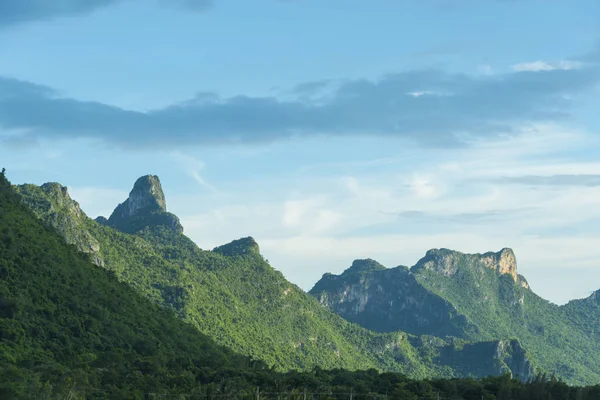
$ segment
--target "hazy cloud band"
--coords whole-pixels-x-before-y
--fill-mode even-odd
[[[81,137],[96,138],[122,146],[161,146],[176,147],[183,144],[200,144],[242,142],[267,142],[296,135],[324,134],[343,135],[381,135],[407,138],[427,145],[452,146],[460,143],[456,136],[464,135],[485,136],[509,131],[517,124],[565,119],[576,96],[594,87],[600,79],[600,69],[594,63],[581,68],[535,71],[517,71],[497,76],[477,77],[461,74],[451,74],[438,70],[416,70],[387,75],[377,81],[359,80],[307,83],[301,85],[289,101],[274,97],[239,96],[221,99],[214,94],[201,94],[187,101],[147,112],[132,111],[105,104],[60,97],[52,88],[0,76],[0,127],[12,132],[19,132],[22,138],[70,138]]]

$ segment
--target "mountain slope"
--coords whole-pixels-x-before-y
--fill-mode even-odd
[[[241,372],[251,364],[250,360],[215,344],[212,340],[178,319],[170,311],[155,305],[116,279],[112,272],[93,266],[74,246],[67,245],[62,237],[42,224],[21,202],[20,197],[13,193],[4,176],[0,174],[0,398],[89,398],[100,391],[112,398],[139,398],[144,391],[161,393],[168,388],[170,394],[189,390],[199,378],[206,383],[221,380],[216,370],[236,369]]]
[[[442,337],[450,336],[466,338],[464,331],[469,329],[466,318],[458,313],[452,304],[427,290],[417,282],[415,276],[405,267],[387,269],[372,260],[355,260],[350,268],[340,275],[325,274],[309,293],[313,295],[323,304],[348,320],[359,324],[372,330],[383,332],[402,330],[415,335],[426,334]]]
[[[588,298],[583,299],[573,300],[560,307],[572,323],[584,332],[590,337],[595,338],[595,340],[600,341],[600,289],[590,295]]]
[[[324,305],[343,316],[368,328],[380,331],[401,330],[444,337],[450,335],[473,341],[507,338],[517,338],[530,353],[534,363],[547,371],[573,383],[590,383],[600,381],[600,342],[591,338],[589,333],[573,322],[575,314],[566,307],[556,306],[534,294],[524,278],[517,273],[516,258],[509,248],[496,253],[465,254],[445,249],[430,250],[411,270],[404,267],[372,271],[359,277],[347,272],[339,276],[325,275],[310,292]],[[600,316],[592,300],[580,304],[573,303],[571,308],[580,310],[580,320],[585,321],[583,314],[593,312],[587,319],[589,329],[593,329],[593,320],[598,321]]]
[[[375,333],[348,322],[320,306],[316,300],[289,282],[264,260],[256,243],[252,238],[245,238],[209,251],[201,250],[172,224],[156,177],[141,177],[126,201],[120,205],[110,219],[100,218],[94,221],[81,214],[71,215],[80,236],[93,238],[99,244],[92,257],[133,287],[156,303],[174,310],[178,316],[220,343],[240,352],[262,360],[282,370],[294,368],[309,369],[316,365],[325,368],[376,368],[403,372],[413,377],[497,374],[508,371],[529,375],[534,373],[526,355],[517,342],[492,341],[472,345],[481,350],[476,364],[469,355],[472,347],[435,338],[417,338],[401,332]],[[68,201],[55,199],[64,191],[48,191],[41,187],[28,185],[15,188],[23,195],[23,199],[44,221],[53,226],[62,223],[62,211],[55,204]],[[150,208],[142,207],[140,212],[130,204],[151,204]],[[131,199],[140,194],[158,199]],[[124,227],[125,233],[114,228]],[[57,227],[60,232],[71,232]],[[140,218],[145,213],[148,218]]]

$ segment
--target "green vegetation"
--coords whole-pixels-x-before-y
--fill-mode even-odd
[[[357,400],[392,398],[414,400],[428,398],[463,400],[481,399],[490,400],[597,400],[600,396],[600,387],[570,387],[557,379],[540,376],[525,383],[506,375],[481,379],[414,380],[397,373],[380,373],[374,369],[353,372],[341,369],[326,370],[316,367],[304,372],[292,371],[284,374],[268,368],[263,362],[239,355],[217,344],[175,316],[172,310],[158,306],[118,280],[114,272],[95,266],[73,245],[69,245],[54,231],[41,223],[12,190],[4,176],[0,174],[0,399],[140,399],[163,398],[186,399],[253,398],[274,399],[346,399],[350,397]],[[447,346],[443,357],[462,357],[462,367],[482,361],[472,350],[477,344],[456,341],[454,354]],[[219,249],[234,258],[256,255],[245,243],[256,249],[252,241],[247,239]],[[147,243],[142,237],[151,233],[143,232],[140,237],[126,236],[129,245],[145,247]],[[433,337],[410,337],[411,341],[441,341]],[[185,253],[186,239],[182,237],[175,249]],[[180,253],[170,253],[166,246],[157,246],[166,254],[181,257]],[[169,237],[155,233],[151,236],[158,242]],[[95,227],[108,234],[123,235],[113,230]],[[214,273],[226,266],[214,265]],[[180,298],[176,290],[172,290],[173,299]],[[165,263],[165,275],[172,272]],[[188,243],[190,251],[196,248]]]
[[[111,398],[142,398],[143,392],[160,392],[165,388],[189,390],[195,382],[218,382],[233,369],[239,373],[254,366],[264,367],[215,344],[212,340],[176,318],[170,310],[158,307],[137,294],[127,285],[118,281],[112,272],[94,266],[73,246],[67,245],[59,235],[41,224],[35,216],[21,205],[20,197],[13,193],[4,177],[0,175],[0,398],[69,398],[105,397],[101,393],[109,393]]]
[[[402,332],[376,333],[346,321],[320,305],[314,298],[286,280],[281,273],[273,269],[261,255],[257,243],[251,238],[244,238],[210,251],[201,250],[177,229],[155,217],[166,211],[166,205],[141,212],[133,207],[118,206],[121,224],[130,228],[130,217],[138,221],[142,215],[152,215],[146,221],[146,226],[130,234],[96,222],[73,210],[80,208],[64,192],[46,189],[51,186],[23,185],[16,188],[27,205],[48,224],[67,234],[67,241],[88,249],[87,238],[92,238],[98,245],[91,254],[92,260],[115,274],[118,278],[158,305],[172,309],[177,316],[221,344],[250,357],[261,360],[280,371],[294,369],[309,370],[315,366],[323,368],[365,369],[372,368],[403,373],[415,378],[423,378],[431,376],[446,377],[470,375],[477,376],[514,372],[513,359],[528,365],[525,353],[516,342],[506,346],[499,341],[475,344],[479,352],[473,352],[446,340],[415,337]],[[135,198],[131,204],[158,204],[140,196],[141,191],[133,190],[128,201]],[[67,217],[69,225],[77,226],[77,236],[68,237],[71,231],[59,228]],[[142,178],[151,183],[143,193],[153,192],[158,181]],[[519,350],[514,354],[503,350],[514,347]],[[472,354],[480,354],[477,363],[473,363]],[[66,208],[58,204],[72,204]],[[533,371],[526,370],[525,377]]]
[[[516,274],[516,262],[511,250],[506,249],[498,253],[465,254],[445,249],[431,251],[409,271],[404,267],[373,271],[359,280],[346,273],[339,276],[327,275],[310,292],[330,308],[346,318],[374,330],[383,331],[401,329],[445,338],[447,334],[473,342],[515,338],[526,350],[534,365],[573,384],[587,384],[600,382],[600,331],[597,325],[600,318],[600,295],[592,295],[589,299],[574,301],[561,308],[541,298],[531,291],[523,277]],[[355,312],[359,303],[363,312]]]
[[[600,382],[600,342],[572,323],[568,310],[546,301],[527,288],[515,283],[509,275],[500,275],[485,266],[472,263],[468,256],[458,253],[454,253],[458,267],[457,273],[451,277],[446,277],[441,274],[423,269],[414,271],[416,278],[423,286],[453,304],[461,315],[465,315],[469,322],[478,328],[478,332],[468,332],[467,337],[472,340],[487,340],[499,338],[517,338],[528,351],[535,365],[572,383],[582,384]],[[588,314],[588,319],[600,320],[600,313]]]

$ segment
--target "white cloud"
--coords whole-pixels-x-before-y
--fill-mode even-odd
[[[439,187],[435,185],[432,181],[431,177],[418,174],[414,174],[408,181],[408,186],[410,190],[416,197],[426,199],[430,199],[435,197],[439,195],[440,191]]]
[[[511,67],[514,71],[521,72],[537,72],[542,71],[565,70],[570,70],[582,68],[584,65],[583,63],[576,61],[562,60],[555,63],[538,60],[539,61],[520,63],[516,64]]]
[[[310,199],[306,200],[292,200],[284,202],[284,209],[282,218],[282,222],[283,226],[288,227],[296,227],[300,225],[304,222],[304,218],[311,208],[315,207],[319,203],[318,199]]]

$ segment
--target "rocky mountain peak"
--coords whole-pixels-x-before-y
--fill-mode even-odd
[[[71,198],[66,187],[56,182],[48,182],[41,185],[42,190],[52,202],[52,209],[66,209],[73,217],[78,218],[83,214],[78,203]]]
[[[179,233],[183,232],[183,228],[176,216],[166,211],[166,201],[159,178],[155,175],[146,175],[137,179],[127,199],[116,208],[108,219],[98,217],[97,222],[109,225],[127,233],[132,233],[149,226],[164,226]]]
[[[387,268],[373,259],[356,259],[348,269],[344,271],[343,275],[354,274],[358,273],[358,274],[371,271],[385,270]]]
[[[241,256],[251,254],[260,255],[260,249],[258,244],[253,237],[245,237],[233,241],[227,244],[214,248],[213,251],[227,256]]]
[[[516,283],[518,281],[517,270],[517,266],[516,257],[512,249],[504,248],[500,252],[494,253],[487,253],[483,255],[481,261],[488,267],[496,270],[500,274],[507,274],[511,276]]]
[[[127,211],[129,216],[131,216],[145,212],[149,213],[157,211],[160,212],[165,212],[167,211],[165,198],[159,178],[155,175],[146,175],[139,178],[135,183],[133,188],[129,194]]]

